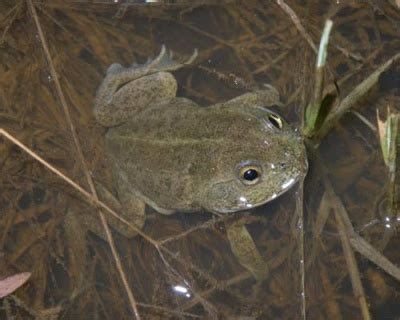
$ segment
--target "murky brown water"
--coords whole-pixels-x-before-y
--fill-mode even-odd
[[[37,16],[65,99],[61,99],[28,2],[5,0],[0,3],[0,126],[88,191],[88,184],[62,107],[68,107],[87,166],[86,172],[94,179],[111,187],[111,175],[104,162],[103,137],[105,130],[96,124],[92,115],[93,98],[108,66],[115,61],[127,66],[134,61],[143,62],[156,55],[163,43],[178,55],[185,56],[198,49],[200,54],[191,66],[174,72],[179,84],[178,95],[190,98],[202,105],[210,105],[239,95],[255,84],[271,83],[279,90],[286,107],[282,112],[291,122],[299,124],[302,110],[312,97],[315,53],[284,10],[273,1],[228,1],[224,4],[208,1],[163,5],[124,5],[106,1],[36,1]],[[231,251],[226,235],[224,219],[207,213],[164,216],[149,208],[144,231],[150,238],[136,237],[130,240],[113,233],[128,282],[142,319],[302,319],[304,293],[307,319],[362,319],[358,299],[354,294],[334,215],[330,213],[324,225],[323,212],[330,212],[325,208],[319,209],[327,175],[346,209],[356,231],[395,264],[400,262],[396,219],[379,210],[387,189],[387,172],[381,154],[377,133],[359,117],[364,117],[376,127],[376,110],[399,109],[399,66],[396,62],[357,106],[358,114],[348,113],[321,142],[316,155],[325,165],[324,175],[312,159],[304,186],[305,288],[303,293],[299,217],[296,202],[302,190],[293,190],[249,214],[236,214],[228,219],[239,219],[246,225],[262,255],[270,264],[271,274],[266,280],[258,282],[240,265]],[[0,319],[132,319],[133,314],[109,247],[105,241],[90,233],[80,242],[88,251],[74,252],[66,239],[64,217],[68,209],[96,214],[94,206],[87,203],[77,191],[14,145],[0,138],[0,277],[26,271],[32,272],[31,280],[13,295],[0,301]],[[330,68],[327,85],[336,84],[342,98],[381,64],[400,50],[400,11],[395,2],[360,1],[287,1],[285,1],[299,18],[311,40],[317,45],[326,18],[331,18],[334,24],[329,47],[328,63]],[[371,315],[377,319],[398,319],[400,315],[398,300],[400,289],[399,282],[356,252],[356,258]],[[71,263],[71,255],[79,256],[78,264]]]

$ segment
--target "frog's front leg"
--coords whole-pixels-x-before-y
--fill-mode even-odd
[[[179,69],[185,65],[189,64],[197,57],[197,50],[186,62],[180,62],[172,60],[172,54],[167,52],[166,47],[162,45],[162,49],[158,57],[142,65],[135,64],[128,68],[125,68],[118,64],[114,64],[109,67],[105,78],[99,88],[96,94],[94,113],[96,120],[101,124],[108,127],[120,124],[143,110],[150,104],[156,104],[168,101],[176,96],[177,84],[173,75],[168,72]]]
[[[240,221],[235,221],[233,222],[226,223],[226,227],[227,235],[230,245],[232,251],[239,262],[242,266],[252,273],[255,279],[260,281],[267,278],[269,274],[269,270],[268,266],[263,257],[262,257],[244,223]]]
[[[241,95],[230,100],[222,103],[217,104],[212,108],[243,108],[243,106],[254,106],[271,107],[276,106],[281,107],[282,105],[280,98],[279,92],[272,86],[268,84],[263,84],[252,91]]]

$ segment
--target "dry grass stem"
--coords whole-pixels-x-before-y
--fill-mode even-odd
[[[347,265],[352,285],[354,295],[358,302],[364,320],[369,320],[371,318],[363,286],[361,280],[361,278],[356,259],[350,243],[350,235],[353,229],[351,222],[348,216],[341,199],[337,196],[329,179],[325,167],[315,153],[312,153],[313,157],[316,161],[316,166],[321,172],[326,194],[329,198],[331,207],[334,211],[338,230],[344,255]]]
[[[86,200],[91,204],[103,209],[136,232],[153,245],[156,246],[158,245],[157,241],[150,237],[133,224],[124,219],[124,218],[104,203],[96,198],[67,176],[53,166],[17,139],[9,133],[2,128],[0,128],[0,134],[2,135],[12,143],[16,145],[33,158],[39,162],[56,175],[66,182],[83,195]]]
[[[145,319],[291,319],[398,318],[399,311],[392,307],[398,296],[398,221],[387,213],[388,170],[383,161],[374,125],[376,111],[382,112],[389,106],[398,114],[400,103],[397,86],[398,41],[400,12],[393,1],[324,2],[284,0],[219,2],[203,1],[189,4],[185,0],[164,1],[156,5],[129,5],[107,1],[68,1],[2,0],[0,4],[0,176],[0,274],[11,275],[28,270],[33,274],[28,283],[0,302],[0,319],[44,319],[89,317],[107,320],[133,318],[135,314]],[[211,107],[265,84],[273,85],[280,94],[283,108],[278,111],[291,125],[304,121],[305,106],[317,95],[318,101],[329,95],[330,124],[322,128],[330,135],[313,136],[308,173],[305,183],[265,205],[232,215],[220,215],[204,212],[163,215],[147,205],[144,226],[138,229],[122,207],[104,144],[105,129],[93,117],[93,99],[106,70],[114,62],[126,67],[134,63],[141,64],[158,53],[162,44],[180,56],[185,56],[195,48],[199,49],[198,57],[192,65],[172,73],[178,82],[178,97],[188,98],[203,107]],[[233,221],[246,228],[269,270],[268,278],[258,281],[232,253],[227,227]],[[316,41],[327,18],[335,24],[329,40],[329,70],[322,75],[325,85],[314,88]],[[128,238],[112,228],[103,230],[96,214],[99,210],[101,222],[121,222],[128,233],[140,235]],[[111,201],[93,189],[93,182],[104,187],[115,200]],[[361,113],[349,110],[357,101],[366,102]],[[192,125],[200,133],[207,122]],[[355,114],[337,121],[346,110]],[[75,223],[69,220],[71,212],[78,214]],[[187,159],[177,159],[186,169]],[[88,228],[86,217],[96,225]],[[241,150],[239,143],[230,150]],[[368,296],[368,307],[362,285]]]
[[[289,16],[300,33],[310,46],[315,53],[317,54],[318,52],[317,48],[311,37],[307,32],[301,22],[294,10],[282,0],[276,0],[277,4],[281,7],[283,11],[285,11]]]
[[[387,273],[395,278],[400,281],[400,268],[395,265],[391,262],[370,244],[364,239],[355,232],[350,232],[350,240],[352,247],[356,250],[362,255],[375,264]]]
[[[296,193],[296,208],[297,224],[295,230],[295,235],[298,234],[299,247],[298,245],[299,255],[299,259],[300,281],[301,299],[302,303],[301,308],[301,315],[303,320],[307,319],[306,318],[306,288],[305,283],[306,279],[305,264],[305,242],[304,227],[305,223],[304,216],[304,186],[305,172],[303,176],[299,183],[299,187]]]
[[[326,135],[334,126],[341,117],[347,112],[378,82],[380,75],[391,67],[400,57],[400,52],[389,59],[358,85],[352,90],[350,94],[343,99],[340,103],[327,117],[321,128],[318,133],[318,138],[320,139]]]
[[[339,212],[338,207],[335,207],[335,216],[342,245],[349,272],[354,294],[357,299],[358,300],[362,315],[364,320],[369,320],[371,318],[366,298],[359,271],[353,250],[352,250],[348,234],[348,230],[344,221],[342,209]],[[330,197],[334,197],[333,202],[337,203],[337,198],[333,195]]]
[[[34,19],[44,53],[49,66],[51,75],[54,80],[55,87],[63,109],[70,131],[72,135],[76,151],[88,184],[94,199],[98,200],[97,194],[85,160],[73,122],[70,113],[68,105],[58,78],[58,75],[54,66],[52,58],[36,11],[35,5],[33,4],[32,0],[28,0],[29,9]],[[115,263],[128,298],[133,313],[136,319],[140,320],[141,318],[138,310],[137,303],[130,288],[119,256],[113,239],[105,217],[100,210],[98,212],[101,223],[105,231],[107,239],[109,243]]]

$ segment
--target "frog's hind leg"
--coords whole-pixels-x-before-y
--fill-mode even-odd
[[[187,60],[183,62],[172,60],[172,53],[168,53],[164,45],[161,52],[154,60],[150,60],[144,64],[140,65],[135,64],[128,68],[125,68],[118,64],[111,65],[107,71],[107,75],[100,87],[96,95],[94,114],[98,122],[105,126],[114,126],[120,124],[143,110],[150,104],[157,104],[168,101],[176,96],[177,86],[176,80],[169,72],[180,68],[193,62],[197,55],[197,51]]]
[[[85,235],[87,230],[85,224],[82,223],[82,220],[86,214],[78,211],[74,208],[68,208],[64,221],[64,230],[67,243],[68,253],[68,272],[69,270],[71,288],[73,288],[74,292],[71,296],[74,296],[87,285],[88,279],[88,271],[87,266],[88,252],[86,239]]]
[[[96,189],[100,199],[120,215],[121,218],[127,222],[127,224],[116,217],[107,212],[103,212],[107,221],[110,226],[119,233],[128,238],[131,238],[136,235],[138,230],[142,228],[145,222],[145,203],[141,200],[135,197],[130,193],[129,195],[123,196],[121,201],[116,198],[111,192],[106,189],[103,185],[96,183]],[[103,226],[97,213],[76,212],[75,210],[69,210],[65,220],[67,238],[72,239],[73,244],[77,238],[79,242],[83,242],[83,236],[86,230],[90,230],[97,235],[107,241],[107,236]]]

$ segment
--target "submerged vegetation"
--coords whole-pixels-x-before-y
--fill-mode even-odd
[[[115,4],[110,1],[17,1],[5,0],[0,3],[0,128],[0,254],[0,275],[7,276],[27,271],[32,274],[26,285],[0,301],[0,317],[7,319],[69,319],[87,314],[94,318],[109,319],[134,317],[145,319],[238,319],[303,318],[312,319],[394,318],[400,316],[400,308],[394,304],[400,292],[399,252],[398,175],[399,155],[399,31],[400,12],[396,2],[347,2],[317,3],[312,1],[226,1],[215,5],[212,0],[187,4],[142,6]],[[310,173],[298,189],[252,212],[219,217],[209,214],[161,216],[149,209],[145,229],[131,241],[109,231],[112,246],[91,234],[80,240],[88,249],[88,256],[72,251],[65,239],[64,218],[68,208],[100,215],[103,222],[105,214],[119,214],[97,199],[92,179],[111,186],[111,175],[106,167],[101,141],[105,130],[96,125],[92,117],[93,96],[110,63],[119,61],[127,65],[135,61],[142,62],[159,51],[162,43],[184,56],[198,47],[199,56],[192,65],[176,73],[180,86],[179,93],[205,105],[226,100],[247,90],[257,83],[273,83],[279,90],[286,106],[283,113],[294,122],[302,122],[310,159]],[[269,265],[268,278],[258,282],[238,263],[230,249],[224,222],[246,225],[263,258]],[[317,63],[317,44],[326,19],[334,21],[328,42],[326,64]],[[71,264],[71,255],[80,257],[79,264]]]

